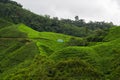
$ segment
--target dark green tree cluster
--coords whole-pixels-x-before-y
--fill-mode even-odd
[[[85,39],[78,39],[73,37],[71,38],[70,39],[66,44],[68,46],[87,46],[88,44],[87,40]]]
[[[114,25],[112,23],[100,22],[91,22],[93,21],[86,23],[84,19],[79,19],[79,17],[77,16],[75,16],[75,20],[65,19],[58,19],[57,17],[49,18],[51,17],[47,15],[43,16],[35,14],[32,12],[23,8],[22,9],[22,5],[10,0],[0,0],[0,17],[4,19],[17,24],[18,23],[23,23],[27,25],[28,26],[29,26],[35,30],[40,31],[45,31],[61,33],[69,35],[77,36],[82,37],[84,37],[88,35],[95,30],[99,29],[103,29],[102,30],[110,28],[110,27]]]
[[[22,5],[17,3],[17,2],[9,0],[0,0],[0,3],[4,3],[5,4],[9,3],[17,6],[22,7]]]
[[[100,29],[95,30],[93,33],[95,34],[92,34],[86,37],[86,40],[89,42],[100,42],[104,41],[105,36],[108,34],[109,30],[108,29],[104,30]]]

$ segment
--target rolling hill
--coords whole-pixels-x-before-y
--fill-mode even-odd
[[[61,34],[50,32],[38,32],[23,24],[14,24],[1,19],[0,22],[0,80],[108,80],[118,80],[120,79],[119,75],[120,67],[119,68],[120,61],[119,63],[120,57],[120,40],[119,36],[120,32],[120,27],[114,27],[110,29],[109,33],[105,36],[104,41],[105,42],[97,42],[97,43],[93,45],[89,45],[89,41],[86,46],[82,44],[87,42],[86,41],[86,40],[82,38]],[[79,43],[80,45],[77,44]]]

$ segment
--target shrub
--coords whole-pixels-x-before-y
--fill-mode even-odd
[[[76,38],[73,37],[71,38],[70,39],[66,44],[68,46],[85,46],[89,43],[84,39]]]

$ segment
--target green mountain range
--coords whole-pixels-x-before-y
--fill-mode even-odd
[[[20,21],[26,19],[26,18],[22,19],[14,18],[14,19],[19,22],[14,22],[12,17],[8,16],[9,17],[4,17],[0,15],[0,80],[120,80],[120,31],[120,27],[112,25],[113,26],[108,28],[108,25],[103,29],[99,27],[99,28],[96,27],[93,31],[91,28],[83,27],[79,27],[70,23],[65,23],[61,25],[67,25],[63,30],[63,31],[72,30],[69,32],[74,33],[78,28],[82,33],[82,37],[76,37],[76,35],[67,33],[61,32],[62,33],[56,32],[60,29],[58,28],[63,29],[59,26],[58,26],[54,29],[57,31],[51,31],[52,29],[49,32],[49,28],[53,28],[50,26],[45,28],[45,30],[41,31],[34,29],[38,26],[35,27],[25,21],[25,22]],[[19,6],[19,9],[23,10],[21,5],[14,2],[10,3],[6,2],[8,3],[0,1],[0,6],[5,6],[1,4],[3,4],[8,5],[6,6],[13,4],[12,8],[13,7],[17,6],[16,11]],[[31,15],[36,15],[31,13],[33,12],[28,12],[30,16]],[[54,19],[47,19],[48,22]],[[32,20],[35,22],[32,24],[35,24],[37,20]],[[60,24],[54,21],[56,25]],[[61,23],[63,21],[57,20]],[[42,26],[47,26],[44,24],[42,24]],[[85,34],[83,35],[84,30],[85,32],[86,30]],[[38,20],[44,19],[39,17],[40,19]],[[31,25],[30,27],[27,25]],[[72,29],[71,27],[70,25],[72,25]],[[87,31],[90,33],[86,33]],[[10,0],[5,0],[8,1]]]

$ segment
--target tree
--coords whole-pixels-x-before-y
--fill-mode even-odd
[[[79,21],[79,16],[75,16],[75,21]]]
[[[10,1],[11,0],[0,0],[0,2],[6,3]]]

